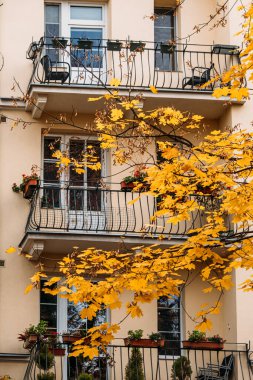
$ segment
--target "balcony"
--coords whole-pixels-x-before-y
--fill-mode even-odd
[[[122,236],[128,245],[133,247],[139,244],[154,244],[154,238],[164,237],[160,244],[169,245],[182,242],[191,234],[191,230],[203,226],[206,222],[206,215],[205,211],[219,207],[219,200],[209,195],[194,195],[190,198],[198,202],[200,208],[190,213],[189,220],[173,224],[168,223],[167,217],[160,217],[152,222],[152,217],[157,210],[157,200],[151,195],[122,191],[118,184],[107,184],[103,187],[76,187],[67,184],[63,187],[43,186],[37,189],[31,201],[31,208],[27,223],[25,236],[20,244],[23,252],[31,254],[36,260],[42,251],[52,255],[57,253],[66,254],[70,252],[73,246],[78,246],[83,248],[91,246],[96,241],[97,248],[111,249],[122,241]],[[241,237],[249,231],[241,231],[237,226],[232,225],[226,216],[227,232],[222,233],[221,239],[229,243],[237,239],[237,233]]]
[[[97,379],[104,380],[124,380],[126,367],[130,359],[132,366],[132,378],[138,380],[167,380],[175,378],[185,379],[220,380],[237,379],[252,380],[252,367],[250,358],[251,352],[247,344],[233,343],[226,343],[223,350],[212,350],[184,349],[180,346],[176,349],[173,341],[165,341],[165,348],[150,348],[144,347],[136,348],[126,347],[120,343],[108,347],[106,353],[102,352],[92,360],[87,359],[68,357],[67,355],[70,350],[70,346],[61,346],[65,348],[65,356],[58,356],[52,357],[46,344],[43,346],[39,343],[35,345],[31,351],[30,360],[23,380],[36,380],[43,376],[44,373],[51,373],[52,379],[60,379],[75,380],[79,378],[80,374],[90,374],[87,378],[93,380]],[[187,371],[188,376],[178,377],[172,375],[172,368],[174,363],[181,355],[189,359]],[[210,368],[216,369],[215,375],[211,372]],[[229,362],[230,359],[231,363],[226,366],[223,364]],[[177,371],[178,372],[180,367],[179,363]]]
[[[92,95],[98,96],[104,93],[106,88],[111,88],[110,84],[112,77],[120,80],[119,92],[124,96],[130,89],[133,96],[142,93],[145,99],[144,107],[148,109],[164,105],[164,100],[171,101],[174,106],[183,110],[187,109],[197,113],[201,107],[206,118],[217,118],[222,114],[224,99],[220,100],[214,99],[211,94],[214,88],[220,86],[220,81],[217,81],[210,86],[204,89],[199,86],[227,70],[239,62],[239,53],[236,46],[224,45],[203,45],[183,44],[171,45],[146,41],[142,42],[99,40],[87,40],[82,47],[66,38],[67,45],[64,49],[61,43],[56,45],[51,38],[42,38],[38,43],[33,42],[28,49],[27,56],[33,63],[33,69],[28,91],[34,100],[34,104],[28,104],[27,109],[33,111],[33,118],[39,118],[43,110],[72,112],[74,107],[77,112],[86,113],[94,113],[99,104],[85,101]],[[154,95],[150,90],[150,86],[155,86],[159,93]],[[197,104],[192,104],[193,100],[198,100]]]

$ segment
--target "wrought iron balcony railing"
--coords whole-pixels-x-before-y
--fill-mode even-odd
[[[93,380],[97,379],[104,380],[165,380],[174,379],[189,380],[197,378],[199,380],[227,380],[231,379],[235,380],[239,379],[248,380],[252,380],[252,366],[250,358],[251,352],[247,344],[230,343],[226,343],[224,349],[220,350],[171,348],[171,342],[165,340],[165,348],[137,347],[126,347],[122,345],[112,345],[108,347],[106,352],[102,352],[92,360],[80,357],[76,358],[67,356],[71,350],[70,346],[62,345],[61,356],[58,356],[60,352],[56,349],[51,349],[47,344],[37,343],[31,351],[30,360],[23,380],[39,380],[45,379],[49,380],[62,379],[72,380],[85,379]],[[128,377],[126,374],[127,366],[128,368]],[[171,369],[175,367],[175,372]]]
[[[216,44],[212,45],[180,44],[172,45],[159,42],[142,42],[99,40],[87,40],[81,41],[66,39],[55,39],[44,37],[38,43],[33,42],[28,49],[27,58],[33,60],[34,67],[29,86],[36,84],[99,87],[110,86],[111,78],[116,78],[121,81],[120,88],[127,89],[145,90],[152,86],[164,91],[175,90],[188,91],[199,91],[201,85],[226,71],[233,65],[239,63],[239,52],[237,46]],[[220,81],[218,80],[200,91],[209,93],[215,87],[220,85]]]
[[[66,183],[65,187],[49,186],[42,186],[36,190],[31,201],[31,208],[26,228],[26,232],[33,231],[55,231],[76,232],[92,234],[103,234],[133,236],[137,237],[144,236],[156,237],[162,234],[166,237],[181,239],[189,235],[193,229],[198,228],[206,224],[206,215],[205,210],[210,210],[219,207],[219,200],[209,195],[194,195],[190,198],[198,202],[200,208],[190,212],[189,220],[173,224],[167,222],[168,218],[164,217],[159,217],[154,220],[152,218],[159,206],[155,197],[147,194],[140,194],[135,192],[121,191],[118,185],[112,184],[108,184],[104,187],[87,187],[68,186]],[[221,238],[229,240],[236,238],[238,232],[241,236],[249,231],[240,229],[235,225],[231,224],[228,217],[224,216],[227,228],[226,232],[222,233]]]

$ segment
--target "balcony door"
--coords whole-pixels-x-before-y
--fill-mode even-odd
[[[53,61],[67,62],[71,68],[71,83],[82,84],[95,84],[99,82],[98,78],[103,79],[102,77],[106,75],[105,70],[105,61],[104,63],[105,53],[103,39],[106,39],[106,6],[94,3],[91,4],[83,2],[78,4],[69,2],[64,2],[56,4],[45,4],[45,40],[47,45],[46,52]],[[69,41],[65,52],[61,49],[53,48],[51,44],[52,38],[57,36],[66,38]],[[79,45],[78,40],[91,41],[91,44]]]
[[[87,231],[101,230],[104,225],[105,217],[105,199],[101,197],[103,194],[100,184],[100,180],[105,170],[105,161],[100,148],[98,141],[86,139],[81,136],[73,136],[46,136],[43,140],[44,153],[43,158],[43,186],[41,202],[41,208],[52,209],[55,221],[55,227],[57,224],[57,218],[63,222],[66,230]],[[70,165],[67,169],[57,165],[57,159],[53,153],[58,150],[60,151],[67,157],[69,157],[76,162]],[[90,167],[96,163],[101,162],[101,169],[95,171]],[[89,167],[83,166],[85,160]]]

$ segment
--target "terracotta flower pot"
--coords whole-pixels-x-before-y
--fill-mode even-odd
[[[135,186],[133,182],[127,183],[124,181],[122,181],[121,184],[121,190],[127,192],[128,192],[132,191]]]
[[[38,179],[30,179],[26,184],[23,193],[23,195],[25,199],[31,199],[35,191],[38,186]]]
[[[218,343],[217,342],[205,341],[194,342],[188,341],[183,341],[183,348],[193,349],[206,350],[222,350],[224,347],[224,342]]]
[[[34,343],[37,342],[38,338],[38,335],[34,334],[30,334],[28,338],[28,340],[30,343]]]
[[[164,339],[155,340],[149,339],[133,339],[125,338],[124,341],[125,346],[136,347],[164,347],[165,341]]]
[[[62,338],[62,340],[64,344],[71,344],[81,339],[81,336],[75,336],[66,334],[65,336],[63,333]]]

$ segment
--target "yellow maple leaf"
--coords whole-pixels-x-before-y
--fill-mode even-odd
[[[28,294],[33,288],[33,284],[29,284],[26,288],[24,292],[24,294]]]
[[[109,84],[110,84],[110,86],[118,87],[121,83],[121,81],[120,80],[116,78],[112,78]]]
[[[202,332],[206,332],[206,330],[211,330],[213,325],[211,321],[205,318],[204,318],[202,322],[197,325],[196,325],[195,329],[200,331]]]
[[[92,318],[96,316],[96,313],[98,309],[98,307],[93,304],[92,304],[87,308],[85,308],[81,310],[80,315],[82,319],[89,318],[87,319],[92,320]]]
[[[111,112],[111,119],[112,121],[116,121],[120,120],[123,116],[123,114],[122,110],[118,109],[114,108],[116,109],[112,109]]]
[[[153,94],[157,94],[158,92],[158,91],[155,86],[152,85],[149,87],[151,91]]]
[[[9,247],[9,248],[5,250],[5,253],[10,254],[15,253],[16,252],[16,248],[12,246]]]

